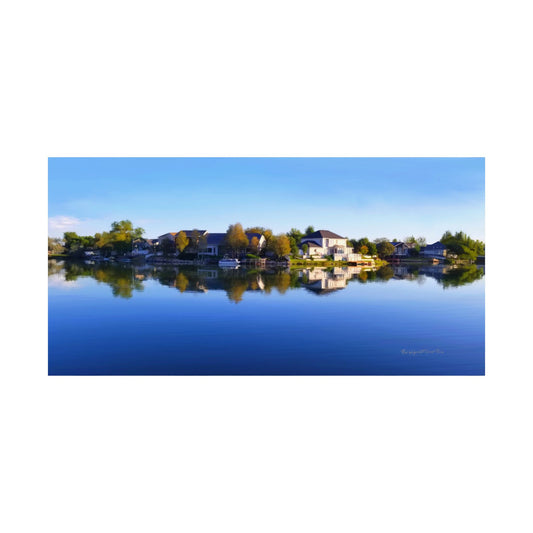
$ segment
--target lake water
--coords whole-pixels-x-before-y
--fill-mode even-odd
[[[385,267],[376,271],[366,271],[356,267],[286,271],[221,270],[215,267],[196,268],[89,264],[49,260],[49,375],[484,375],[484,268],[474,266],[458,269],[440,266]]]

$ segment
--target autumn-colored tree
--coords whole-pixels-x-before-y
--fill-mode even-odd
[[[52,238],[48,237],[48,251],[52,254],[59,254],[63,253],[64,249],[64,247],[60,239],[56,238]]]
[[[249,244],[248,238],[245,233],[241,224],[237,223],[229,226],[226,233],[225,242],[226,246],[236,253],[240,250],[243,250],[247,248]]]
[[[368,246],[364,245],[362,245],[359,250],[362,255],[367,255],[368,253]]]
[[[288,237],[284,234],[280,234],[275,237],[274,244],[274,252],[277,257],[283,257],[290,254],[291,250],[290,242]]]
[[[175,242],[176,240],[176,246],[180,253],[189,245],[189,240],[185,232],[184,231],[180,231],[176,237]]]
[[[255,236],[251,239],[250,245],[250,249],[253,254],[258,254],[260,251],[259,243],[259,239]]]
[[[273,237],[273,233],[271,229],[265,229],[263,233],[263,237],[265,238],[265,249],[268,250],[272,250],[272,244],[271,242]]]

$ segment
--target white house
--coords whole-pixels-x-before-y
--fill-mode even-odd
[[[362,260],[361,254],[355,254],[353,248],[347,244],[347,239],[339,235],[327,230],[319,230],[305,236],[301,239],[300,248],[305,244],[308,248],[307,253],[301,252],[304,257],[315,257],[322,258],[331,255],[335,261],[348,261],[352,262]]]

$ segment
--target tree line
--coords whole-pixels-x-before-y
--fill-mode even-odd
[[[57,254],[66,254],[74,256],[83,255],[83,251],[99,249],[105,256],[114,251],[119,254],[124,254],[131,251],[134,240],[140,239],[145,232],[143,228],[133,226],[132,222],[127,220],[113,222],[109,231],[87,236],[83,236],[79,235],[75,232],[65,232],[62,239],[52,238],[48,237],[48,249],[50,253]]]
[[[288,256],[299,257],[301,248],[304,253],[308,253],[308,246],[301,240],[315,232],[314,226],[310,225],[303,231],[293,227],[289,232],[276,234],[269,228],[261,226],[244,227],[238,222],[229,225],[222,243],[222,251],[234,255],[248,254],[253,257],[272,256],[280,258]],[[53,254],[83,255],[85,250],[100,250],[104,255],[117,254],[124,254],[132,251],[134,242],[141,239],[145,232],[143,228],[135,227],[129,219],[112,222],[110,230],[90,236],[81,236],[74,232],[65,232],[62,240],[48,237],[48,251]],[[207,246],[207,237],[196,229],[188,234],[184,231],[178,232],[173,240],[167,239],[160,243],[159,250],[166,255],[179,254],[193,254],[197,257]],[[452,235],[450,231],[446,231],[440,240],[452,254],[460,259],[475,260],[477,256],[485,254],[485,244],[481,241],[475,240],[461,231]],[[346,237],[348,246],[352,247],[356,253],[366,256],[385,258],[394,254],[395,249],[391,242],[398,242],[397,238],[389,239],[384,237],[371,240],[366,236],[358,239]],[[409,244],[413,255],[417,255],[427,243],[425,237],[408,236],[401,241]],[[261,248],[258,236],[248,239],[247,233],[256,233],[264,237],[265,245]]]

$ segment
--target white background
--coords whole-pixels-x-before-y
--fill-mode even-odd
[[[531,99],[531,21],[527,2],[384,2],[245,1],[203,2],[71,1],[3,2],[0,13],[2,226],[3,231],[2,300],[0,529],[7,532],[308,532],[312,531],[415,532],[531,531],[531,372],[529,272],[530,258]],[[47,377],[47,290],[44,258],[47,227],[47,156],[486,156],[487,255],[487,375],[483,377],[253,377],[249,378],[131,377]]]

